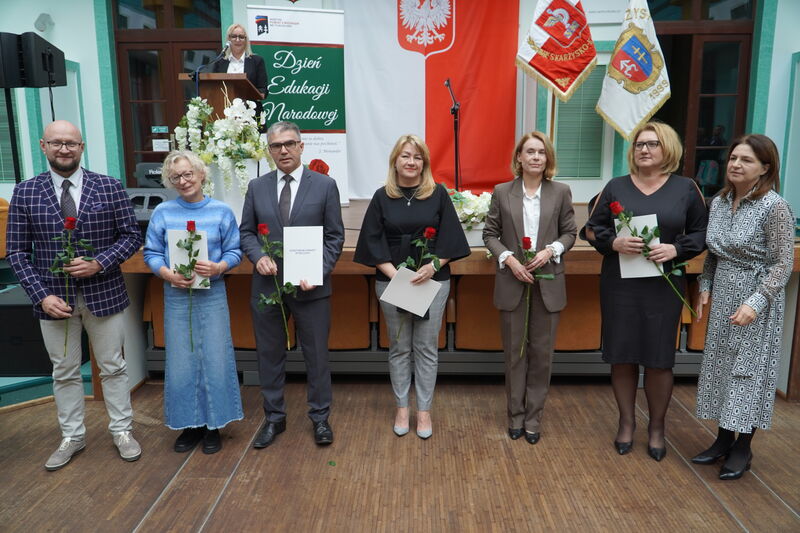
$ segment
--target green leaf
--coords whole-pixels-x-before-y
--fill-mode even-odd
[[[83,260],[88,262],[91,261],[95,260],[95,258],[91,256],[83,256],[82,259]]]
[[[653,233],[654,237],[660,237],[660,231],[658,227],[656,226],[657,227],[653,228]]]
[[[438,257],[434,256],[433,259],[434,270],[438,272],[441,268],[441,265],[440,260]]]
[[[199,286],[202,287],[210,287],[210,283],[208,279],[204,279],[200,282]]]
[[[396,266],[396,269],[407,268],[407,266],[406,262],[402,262]]]
[[[681,277],[683,274],[682,270],[680,269],[673,269],[670,274],[678,277]]]

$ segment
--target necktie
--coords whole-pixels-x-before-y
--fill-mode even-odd
[[[282,178],[285,182],[280,194],[279,203],[279,210],[282,221],[284,225],[288,224],[290,214],[291,200],[291,189],[290,184],[293,179],[291,175],[287,174]]]
[[[65,179],[62,183],[62,192],[60,202],[63,216],[77,218],[77,209],[73,198],[69,191],[72,184],[70,181]]]

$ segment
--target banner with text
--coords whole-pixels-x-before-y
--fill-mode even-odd
[[[263,57],[267,69],[269,94],[263,105],[267,124],[279,121],[289,121],[297,123],[303,133],[304,149],[301,162],[306,165],[313,159],[322,159],[330,168],[330,176],[336,180],[343,203],[347,203],[349,195],[345,114],[344,45],[344,11],[262,6],[248,6],[248,30],[253,52]]]

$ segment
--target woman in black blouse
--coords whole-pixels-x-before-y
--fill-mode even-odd
[[[412,283],[422,283],[432,278],[442,284],[426,316],[421,318],[380,301],[390,340],[389,355],[390,376],[397,404],[394,431],[400,437],[409,431],[409,394],[411,379],[411,353],[414,353],[414,374],[417,408],[417,435],[424,440],[432,435],[430,412],[438,364],[438,338],[445,306],[450,288],[450,273],[449,262],[469,255],[470,250],[456,213],[446,189],[434,182],[430,166],[429,149],[421,138],[411,134],[400,137],[389,156],[389,169],[386,185],[375,192],[365,215],[354,257],[355,262],[376,267],[376,291],[379,297],[397,271],[396,267],[410,256],[419,264],[420,249],[411,243],[422,237],[426,228],[433,227],[437,234],[429,243],[429,251],[441,260],[438,272],[429,260],[423,260]]]
[[[604,256],[601,269],[600,286],[603,361],[611,364],[611,381],[619,412],[619,425],[614,443],[618,453],[624,455],[631,451],[635,426],[635,405],[640,365],[644,366],[644,389],[649,409],[648,454],[658,462],[666,456],[665,417],[672,393],[676,343],[682,302],[656,268],[661,264],[665,272],[672,272],[673,265],[692,258],[704,250],[708,215],[702,194],[693,180],[673,173],[679,168],[683,149],[677,133],[665,123],[651,121],[636,131],[628,152],[629,175],[614,178],[605,187],[597,199],[585,228],[588,241]],[[624,209],[634,216],[656,214],[661,243],[653,245],[647,258],[653,262],[652,276],[622,278],[620,271],[620,257],[641,255],[645,243],[640,237],[618,236],[616,230],[618,209]],[[685,276],[671,276],[673,283],[685,295]]]
[[[245,73],[247,78],[266,99],[268,92],[268,77],[264,59],[260,56],[253,53],[247,33],[243,26],[239,24],[231,24],[226,33],[226,40],[231,44],[224,57],[213,64],[211,70],[215,73]],[[256,105],[256,121],[260,120],[262,109],[262,100],[257,100]]]

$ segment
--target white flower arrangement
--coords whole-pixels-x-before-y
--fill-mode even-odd
[[[189,101],[187,113],[180,121],[174,132],[178,148],[182,150],[189,149],[196,153],[207,164],[216,163],[220,170],[226,191],[230,191],[235,177],[242,195],[246,192],[250,177],[247,172],[245,161],[249,159],[259,160],[266,158],[271,168],[275,166],[269,155],[266,142],[262,140],[255,116],[256,103],[236,98],[224,111],[224,118],[212,119],[213,108],[203,99],[196,97]],[[213,181],[205,180],[204,193],[213,194]]]
[[[448,190],[460,221],[468,232],[475,226],[484,222],[490,206],[491,198],[491,193],[485,191],[479,195],[475,195],[469,190],[462,191]]]

